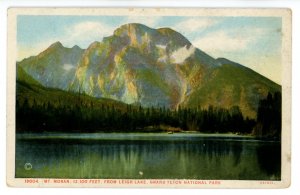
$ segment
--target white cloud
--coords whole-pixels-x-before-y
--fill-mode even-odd
[[[194,53],[195,49],[192,45],[190,48],[187,48],[187,46],[183,46],[185,47],[180,48],[172,53],[171,56],[171,60],[175,63],[181,63],[183,62]]]
[[[233,29],[235,30],[228,29],[216,31],[208,34],[192,41],[193,45],[202,50],[209,53],[213,54],[217,52],[234,52],[241,51],[249,49],[250,45],[260,40],[266,33],[267,32],[263,29],[259,28],[252,29],[248,29],[248,32],[245,33],[246,29],[240,28],[242,29]]]
[[[100,22],[94,22],[88,21],[86,22],[82,22],[74,25],[67,29],[66,30],[66,34],[62,39],[62,43],[69,47],[71,47],[76,44],[77,44],[81,47],[86,48],[91,43],[95,41],[102,41],[102,38],[106,36],[112,35],[113,31],[113,27],[107,25]]]
[[[212,33],[205,37],[201,37],[193,42],[194,45],[202,50],[209,52],[218,51],[233,51],[242,50],[246,48],[249,43],[250,43],[251,39],[246,39],[244,38],[242,39],[229,36],[226,32],[220,31],[218,32]]]
[[[204,19],[194,18],[192,18],[181,22],[176,25],[175,24],[175,29],[179,30],[180,31],[188,33],[197,31],[201,31],[205,29],[206,28],[210,27],[217,24],[221,20],[217,19],[212,19],[208,18]]]

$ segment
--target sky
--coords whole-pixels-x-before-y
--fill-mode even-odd
[[[58,16],[50,15],[38,16],[22,15],[17,17],[17,33],[18,61],[30,56],[36,55],[43,51],[53,43],[59,41],[66,47],[72,47],[75,45],[85,49],[94,41],[102,41],[103,37],[111,36],[114,30],[120,26],[127,23],[141,23],[152,28],[170,27],[185,36],[194,46],[205,52],[215,58],[223,57],[241,64],[248,67],[281,85],[281,64],[282,22],[280,17],[199,17],[171,16],[153,16],[149,17],[137,16]]]

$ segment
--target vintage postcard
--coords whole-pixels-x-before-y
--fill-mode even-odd
[[[285,188],[290,186],[291,136],[291,9],[208,9],[108,8],[9,8],[8,21],[7,152],[7,185],[17,187],[101,187],[192,188]]]

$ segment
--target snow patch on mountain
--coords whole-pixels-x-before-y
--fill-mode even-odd
[[[191,46],[188,48],[186,44],[185,46],[178,49],[171,54],[171,59],[173,63],[178,63],[178,64],[182,63],[193,54],[194,54],[196,48],[192,46]]]
[[[71,64],[65,64],[64,63],[63,68],[65,71],[70,71],[70,70],[75,68],[75,66]]]
[[[158,44],[155,46],[161,49],[165,50],[167,46],[165,45]]]

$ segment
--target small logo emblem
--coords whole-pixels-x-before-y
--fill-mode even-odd
[[[26,170],[31,170],[32,168],[32,164],[30,163],[25,163],[24,168]]]

